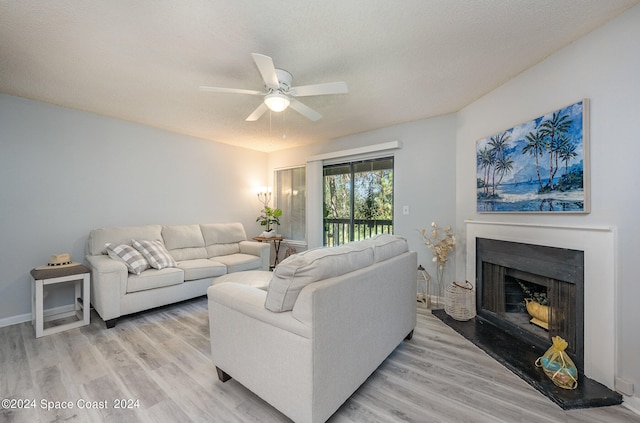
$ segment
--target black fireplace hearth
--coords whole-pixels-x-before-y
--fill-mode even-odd
[[[617,405],[622,403],[622,395],[587,377],[579,371],[578,386],[575,390],[568,390],[557,387],[544,373],[542,369],[535,366],[536,359],[544,354],[546,350],[533,343],[528,343],[496,326],[490,322],[478,316],[466,322],[461,322],[453,319],[442,310],[435,310],[431,312],[450,327],[480,348],[500,363],[565,410],[572,409]]]

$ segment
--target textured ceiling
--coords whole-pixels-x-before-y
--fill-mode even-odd
[[[640,0],[325,0],[321,1],[269,0],[195,0],[185,1],[155,0],[5,0],[0,2],[0,92],[93,112],[193,136],[262,151],[272,151],[327,140],[405,122],[455,112],[623,11]],[[298,98],[325,117],[314,123],[290,109],[282,113],[266,113],[256,123],[243,120],[259,105],[262,97],[204,92],[197,90],[200,85],[263,90],[263,82],[251,56],[253,52],[271,56],[276,66],[292,72],[294,86],[345,80],[349,87],[349,94]]]

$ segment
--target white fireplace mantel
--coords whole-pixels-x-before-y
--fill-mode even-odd
[[[483,238],[524,243],[584,251],[584,374],[614,390],[616,346],[616,293],[617,289],[615,259],[615,228],[604,226],[590,227],[568,226],[525,223],[497,222],[466,220],[466,245],[467,249],[466,278],[475,285],[476,277],[476,238]]]

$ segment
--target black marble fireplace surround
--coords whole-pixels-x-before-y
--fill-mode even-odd
[[[614,405],[622,403],[622,396],[594,380],[588,378],[583,374],[584,352],[584,253],[580,251],[487,239],[476,238],[476,299],[477,317],[464,323],[453,319],[442,310],[434,310],[433,314],[486,352],[495,359],[564,409],[570,409]],[[551,336],[560,335],[571,344],[567,351],[579,370],[578,388],[574,390],[565,390],[554,385],[534,363],[551,345]],[[523,307],[519,310],[513,305],[523,300],[523,293],[515,281],[538,285],[547,292],[552,310],[548,332],[529,323]]]

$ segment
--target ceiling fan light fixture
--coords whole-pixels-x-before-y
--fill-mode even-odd
[[[274,112],[280,112],[285,110],[289,106],[290,102],[289,98],[283,94],[278,92],[277,92],[266,95],[264,99],[264,102],[268,108]]]

